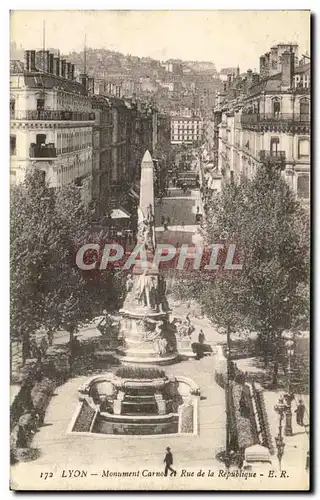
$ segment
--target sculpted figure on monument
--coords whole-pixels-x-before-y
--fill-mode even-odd
[[[147,212],[146,217],[141,208],[138,209],[139,213],[139,217],[138,234],[138,244],[144,247],[145,250],[148,250],[154,253],[155,250],[154,245],[154,215],[152,211],[152,207],[150,203]]]
[[[143,274],[139,276],[136,287],[136,299],[139,305],[146,307],[152,310],[157,311],[159,306],[158,285],[157,278],[156,276],[151,276],[147,274],[147,270],[145,270]]]

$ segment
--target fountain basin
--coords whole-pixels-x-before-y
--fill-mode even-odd
[[[80,434],[119,436],[128,435],[132,436],[178,434],[198,434],[198,411],[200,392],[198,386],[189,378],[177,376],[170,378],[166,376],[150,379],[138,379],[122,378],[110,372],[103,375],[93,377],[85,384],[79,388],[79,404],[69,428],[69,432]]]

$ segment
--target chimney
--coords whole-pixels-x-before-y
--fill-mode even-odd
[[[73,64],[71,64],[71,80],[74,80],[75,78],[75,65]]]
[[[94,78],[92,77],[88,77],[87,80],[87,89],[91,96],[94,92]]]
[[[87,75],[83,73],[79,75],[80,77],[80,81],[82,85],[85,89],[86,91],[87,89]]]
[[[61,61],[61,76],[64,78],[66,78],[66,61],[67,60],[63,59]]]
[[[260,73],[262,79],[266,77],[266,65],[265,56],[261,56],[260,59],[259,69]]]
[[[54,71],[53,71],[56,76],[59,76],[60,74],[60,58],[58,57],[54,57]]]
[[[72,79],[71,76],[71,63],[69,62],[68,61],[66,65],[67,69],[66,71],[67,75],[67,77],[70,81]]]
[[[49,68],[48,72],[51,74],[54,74],[54,55],[50,53],[49,56]]]
[[[247,88],[249,88],[252,84],[252,71],[253,70],[249,69],[247,71]]]
[[[30,50],[25,50],[24,57],[24,67],[25,71],[30,71]]]
[[[272,75],[276,74],[279,70],[278,65],[278,46],[272,46],[270,52],[270,57],[269,74]]]
[[[255,84],[259,82],[260,80],[260,75],[256,73],[253,73],[252,78],[252,84]]]
[[[282,54],[282,76],[281,87],[284,88],[292,88],[292,84],[294,72],[294,54],[291,50],[290,52],[287,51]]]
[[[45,61],[44,67],[44,71],[48,73],[50,72],[50,53],[47,49],[45,52],[44,50],[44,63]]]
[[[269,52],[265,54],[265,77],[268,77],[270,74],[270,52]]]
[[[30,53],[30,71],[36,71],[35,58],[36,60],[36,52],[35,50],[31,50]]]

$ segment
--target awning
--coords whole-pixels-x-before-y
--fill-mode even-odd
[[[117,209],[113,209],[111,213],[111,218],[114,219],[129,219],[130,217],[130,215],[122,208],[115,208]]]

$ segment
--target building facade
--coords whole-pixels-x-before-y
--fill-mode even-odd
[[[137,202],[138,194],[141,162],[145,151],[149,150],[152,155],[159,155],[157,166],[164,163],[164,157],[170,147],[170,117],[159,113],[155,106],[132,99],[121,99],[109,94],[109,86],[100,81],[99,85],[95,84],[95,92],[91,97],[93,110],[95,114],[95,121],[93,129],[93,179],[92,188],[96,211],[98,217],[104,216],[110,208],[121,208],[131,212],[132,198]]]
[[[220,122],[218,128],[218,169],[224,180],[239,179],[241,175],[252,177],[260,164],[268,162],[281,170],[282,174],[299,198],[308,202],[310,195],[310,97],[311,85],[310,64],[303,61],[297,65],[297,49],[280,43],[267,53],[268,65],[264,54],[260,59],[261,69],[264,77],[254,81],[251,85],[242,86],[242,92],[230,99],[226,97],[215,110]],[[279,50],[279,55],[276,51],[277,46]]]
[[[92,161],[92,131],[94,120],[90,99],[88,95],[88,79],[83,74],[81,84],[75,80],[74,65],[46,51],[30,51],[26,50],[24,66],[12,60],[10,71],[10,154],[11,158],[10,173],[11,182],[15,184],[23,181],[28,169],[40,169],[45,173],[46,181],[53,187],[59,187],[73,182],[82,189],[84,201],[88,203],[91,201]]]
[[[202,118],[198,117],[183,116],[171,116],[171,144],[174,145],[186,144],[189,145],[197,144],[201,142],[203,134],[203,122]]]

